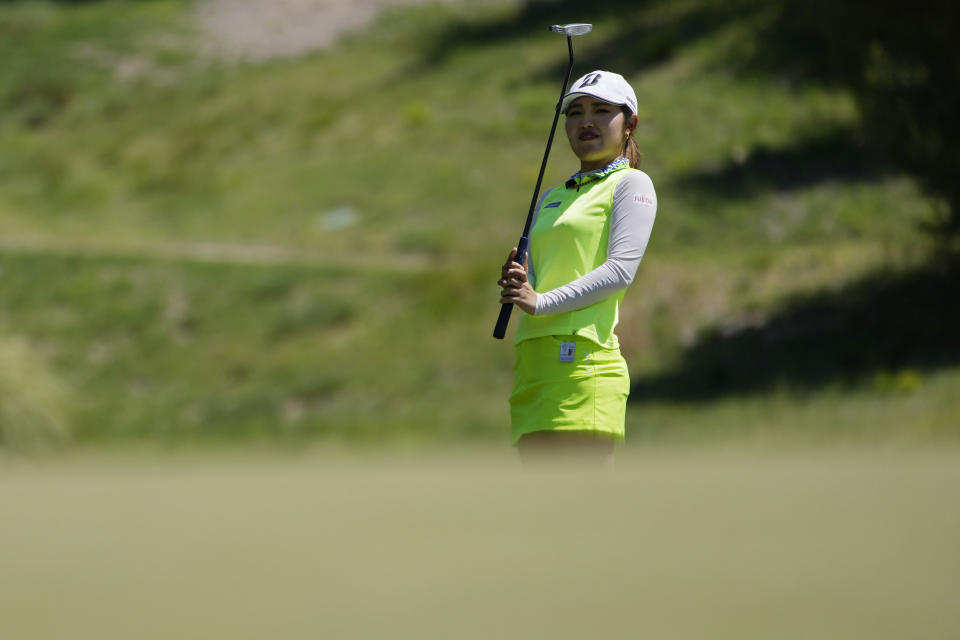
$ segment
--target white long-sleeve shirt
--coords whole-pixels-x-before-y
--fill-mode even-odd
[[[605,261],[597,268],[565,285],[546,292],[537,292],[536,316],[561,313],[583,308],[595,303],[629,286],[635,276],[650,237],[657,210],[657,199],[652,180],[643,171],[631,171],[619,181],[615,188],[611,213],[607,254]],[[528,272],[528,279],[536,289],[536,279],[531,260]],[[541,198],[537,211],[547,196],[549,192]],[[531,253],[537,249],[534,245],[530,247]],[[536,223],[536,215],[532,224]]]

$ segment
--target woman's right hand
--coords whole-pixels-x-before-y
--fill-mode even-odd
[[[502,290],[500,302],[514,304],[529,314],[533,314],[536,307],[537,295],[527,280],[526,266],[515,261],[517,249],[513,247],[501,271],[501,279],[497,281]],[[528,263],[529,258],[527,254],[524,261]]]

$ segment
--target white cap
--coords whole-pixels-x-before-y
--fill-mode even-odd
[[[608,103],[627,106],[633,115],[638,115],[638,108],[636,94],[628,82],[619,74],[607,71],[597,70],[583,76],[576,81],[562,100],[561,112],[566,113],[570,103],[582,96],[591,96]]]

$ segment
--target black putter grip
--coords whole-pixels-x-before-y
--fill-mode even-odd
[[[495,338],[500,339],[504,338],[514,305],[511,302],[502,304],[500,312],[493,334]],[[523,265],[525,260],[528,244],[528,238],[524,236],[519,239],[517,250],[517,254],[513,260]]]
[[[512,311],[514,305],[511,303],[506,303],[502,305],[493,335],[496,339],[504,339],[506,331]]]

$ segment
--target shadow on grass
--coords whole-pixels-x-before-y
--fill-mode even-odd
[[[804,392],[832,385],[855,385],[869,380],[884,387],[905,371],[908,378],[960,363],[960,284],[960,261],[941,260],[907,272],[874,274],[835,291],[824,292],[798,299],[768,317],[716,327],[687,349],[673,370],[632,382],[631,403],[652,400],[708,401],[725,394],[767,392],[781,387]]]
[[[960,109],[960,49],[955,45],[960,34],[960,7],[959,3],[923,0],[905,3],[898,0],[876,0],[867,7],[866,3],[792,0],[778,0],[764,29],[758,30],[752,47],[743,47],[744,56],[726,61],[744,72],[766,77],[775,76],[797,82],[844,86],[855,95],[860,115],[860,127],[874,152],[916,178],[926,190],[943,198],[950,206],[943,220],[928,230],[946,246],[960,242],[960,127],[956,115]]]
[[[455,24],[425,49],[420,68],[428,68],[443,65],[457,50],[528,38],[548,30],[552,24],[583,22],[608,22],[616,18],[616,28],[612,30],[605,27],[575,41],[576,64],[574,78],[591,69],[603,68],[629,75],[666,61],[684,46],[732,21],[756,11],[760,4],[753,0],[743,0],[727,3],[705,3],[653,16],[651,10],[669,4],[664,0],[649,0],[640,4],[634,0],[611,0],[586,6],[582,1],[564,0],[527,0],[514,13],[483,22],[468,20]],[[531,69],[531,78],[540,81],[561,80],[568,64],[561,36],[557,36],[559,49],[556,63],[545,68]]]
[[[855,132],[847,129],[833,129],[816,136],[796,140],[792,146],[781,148],[761,147],[748,151],[740,161],[733,160],[718,168],[696,171],[680,176],[674,181],[681,191],[702,191],[711,196],[734,197],[752,197],[764,191],[789,191],[809,187],[825,181],[840,181],[847,182],[880,180],[890,173],[891,168],[883,163],[858,140]]]

